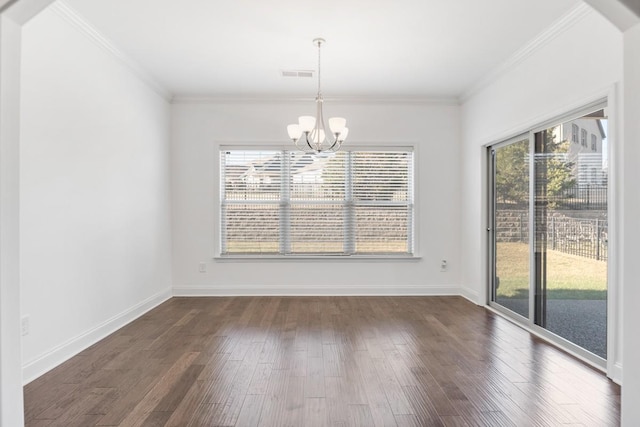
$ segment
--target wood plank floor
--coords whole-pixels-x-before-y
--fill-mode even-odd
[[[173,298],[25,387],[25,417],[27,426],[399,426],[556,426],[561,425],[614,426],[620,423],[620,388],[590,368],[494,314],[459,297],[232,297],[224,298]]]

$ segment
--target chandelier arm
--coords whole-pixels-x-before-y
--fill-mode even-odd
[[[320,149],[322,143],[320,130],[321,130],[323,126],[321,114],[322,110],[322,104],[318,98],[316,101],[316,115],[315,132],[312,138],[317,151]]]
[[[318,149],[322,148],[327,140],[327,136],[325,127],[325,123],[323,113],[323,100],[319,92],[319,96],[317,112],[317,125],[319,130],[323,132],[318,134]],[[321,134],[324,133],[324,135]]]
[[[309,132],[305,132],[305,136],[306,142],[308,146],[311,150],[315,150],[311,144],[311,142],[309,140]]]

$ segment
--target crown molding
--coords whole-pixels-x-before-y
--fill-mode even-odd
[[[583,0],[587,3],[594,9],[600,13],[622,32],[624,32],[640,22],[640,1],[635,0]]]
[[[259,95],[250,96],[248,95],[174,95],[171,99],[171,104],[252,104],[305,103],[314,102],[316,97],[308,96],[295,96]],[[383,96],[338,96],[328,97],[324,96],[324,101],[340,104],[370,104],[374,105],[378,104],[387,105],[391,104],[406,105],[443,105],[458,106],[459,102],[457,98],[453,97],[419,97]]]
[[[4,1],[0,0],[0,13],[5,14],[10,19],[19,25],[23,25],[42,11],[52,4],[56,0],[34,0],[24,1],[12,0]]]
[[[15,3],[18,1],[16,0],[0,0],[0,13],[1,13],[8,9]]]
[[[521,63],[531,56],[537,51],[555,39],[575,25],[592,12],[592,8],[582,1],[545,30],[512,55],[504,62],[482,77],[477,81],[459,97],[459,103],[463,104],[475,95],[484,89],[501,76],[507,73]]]
[[[17,1],[18,0],[0,0],[0,13],[3,12],[11,6],[11,5]]]
[[[152,76],[149,72],[145,70],[137,63],[116,47],[116,45],[103,35],[95,28],[90,24],[76,11],[63,0],[59,0],[51,5],[51,10],[83,34],[96,45],[108,53],[125,66],[141,81],[166,101],[170,101],[172,97],[170,92]]]

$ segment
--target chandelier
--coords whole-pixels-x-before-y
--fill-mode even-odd
[[[341,147],[348,134],[348,129],[346,126],[346,119],[339,117],[329,118],[329,125],[330,132],[325,131],[325,125],[323,113],[323,100],[321,89],[320,49],[325,40],[321,38],[317,38],[312,41],[318,48],[318,87],[316,99],[316,116],[300,116],[298,120],[299,124],[292,124],[287,126],[288,134],[298,149],[310,153],[333,152],[338,151]]]

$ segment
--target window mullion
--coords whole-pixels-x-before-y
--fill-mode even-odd
[[[281,151],[281,173],[280,196],[280,229],[279,250],[281,254],[291,254],[291,240],[290,236],[291,226],[291,204],[290,200],[291,194],[291,173],[290,168],[291,164],[290,159],[291,153],[287,151]]]
[[[346,154],[345,165],[345,185],[344,192],[345,196],[344,207],[344,252],[347,254],[351,254],[355,253],[355,226],[353,192],[353,153],[349,150]]]

